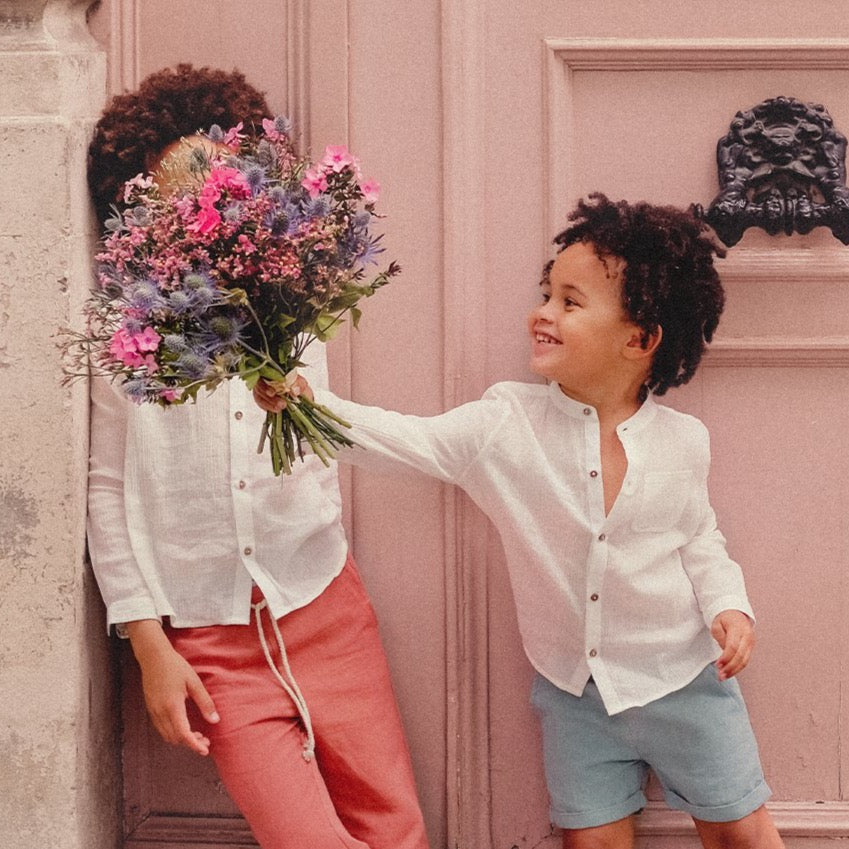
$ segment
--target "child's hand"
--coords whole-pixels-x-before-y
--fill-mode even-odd
[[[744,669],[748,663],[755,644],[754,626],[748,616],[740,610],[729,609],[718,614],[713,621],[710,632],[723,651],[716,663],[720,680],[725,680],[734,676]]]
[[[280,394],[280,385],[275,383],[260,379],[253,390],[253,396],[256,403],[267,412],[278,413],[285,409],[287,403],[286,396],[291,395],[297,397],[303,395],[310,400],[314,398],[312,390],[304,376],[298,375],[291,387],[284,394]]]
[[[165,741],[174,745],[181,745],[201,755],[209,755],[210,740],[198,731],[191,730],[186,709],[186,701],[190,697],[200,710],[205,720],[213,724],[220,721],[212,699],[191,665],[173,648],[156,620],[143,620],[127,624],[128,630],[133,649],[141,667],[143,691],[147,708],[154,726]]]

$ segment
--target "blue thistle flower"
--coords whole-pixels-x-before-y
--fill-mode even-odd
[[[292,122],[287,116],[277,116],[274,120],[274,127],[276,131],[282,134],[289,135],[292,129]]]
[[[371,222],[372,214],[368,212],[360,211],[354,216],[352,224],[353,228],[358,232],[366,232]]]
[[[140,404],[147,400],[150,392],[147,379],[141,378],[132,378],[122,383],[122,388],[130,400],[136,404]]]
[[[223,219],[230,223],[237,223],[241,218],[243,213],[242,210],[242,205],[236,202],[229,204],[223,212]]]
[[[276,204],[283,206],[291,202],[291,194],[283,187],[278,185],[270,189],[268,193],[269,198]]]
[[[143,205],[138,205],[126,211],[124,217],[126,223],[131,226],[145,227],[150,225],[151,221],[151,214],[149,209]]]
[[[251,191],[252,195],[256,196],[260,192],[266,181],[266,169],[262,166],[258,164],[251,164],[243,172],[247,183]]]
[[[357,260],[363,265],[379,263],[377,257],[385,251],[385,248],[379,244],[382,234],[374,238],[367,238],[362,240],[360,252],[356,256]]]
[[[129,292],[128,303],[134,309],[146,312],[150,312],[162,306],[163,301],[156,283],[149,279],[145,279],[136,283]]]
[[[183,288],[189,292],[191,299],[192,307],[197,309],[201,312],[217,300],[219,295],[218,288],[210,274],[205,270],[194,270],[184,275],[182,282]]]
[[[224,132],[220,125],[216,124],[212,124],[207,133],[207,138],[214,143],[222,143],[225,136]]]
[[[278,158],[276,148],[266,139],[261,139],[257,146],[256,157],[256,161],[260,164],[267,167],[271,167],[276,163]]]
[[[330,201],[326,194],[321,194],[306,201],[304,212],[310,218],[319,218],[327,215],[330,210]]]
[[[182,282],[185,288],[194,291],[198,291],[202,289],[208,289],[214,291],[216,287],[215,283],[210,274],[204,270],[194,270],[184,275]]]
[[[123,326],[127,333],[133,335],[142,332],[143,328],[142,322],[134,318],[126,318],[123,323]]]
[[[209,358],[202,353],[196,350],[187,350],[181,354],[176,363],[176,367],[189,378],[195,380],[202,379],[209,373],[210,367],[210,363]]]
[[[168,300],[168,305],[172,312],[178,315],[186,312],[191,309],[193,302],[192,296],[184,290],[176,290],[170,293]]]
[[[235,345],[240,341],[240,335],[244,325],[235,316],[217,315],[209,320],[200,336],[200,343],[204,350],[211,353],[217,350]]]
[[[288,223],[286,231],[287,235],[294,235],[300,227],[304,217],[299,205],[290,202],[284,207],[283,212]]]
[[[184,335],[177,333],[172,333],[164,335],[163,339],[163,343],[166,349],[177,354],[187,351],[189,347],[186,337]]]

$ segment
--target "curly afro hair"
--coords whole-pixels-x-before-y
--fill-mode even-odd
[[[660,327],[662,336],[644,389],[661,396],[671,387],[682,385],[694,375],[703,354],[717,327],[725,302],[724,290],[713,262],[714,255],[725,256],[725,251],[706,226],[691,214],[670,206],[658,206],[645,203],[611,202],[603,193],[592,193],[568,216],[572,224],[553,239],[561,251],[577,241],[592,244],[599,258],[617,257],[625,261],[622,283],[622,302],[629,319],[645,331],[646,338]]]
[[[102,222],[108,217],[110,205],[116,204],[123,183],[140,173],[149,170],[151,163],[169,145],[183,137],[192,135],[216,123],[226,130],[242,121],[247,131],[260,126],[262,119],[270,114],[264,95],[248,83],[242,73],[206,68],[195,68],[188,63],[154,72],[143,80],[137,91],[115,96],[96,125],[88,154],[88,183],[98,218]]]

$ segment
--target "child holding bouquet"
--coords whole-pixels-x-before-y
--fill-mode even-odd
[[[264,421],[241,380],[226,380],[209,397],[167,410],[131,403],[118,387],[99,376],[92,382],[89,541],[92,564],[107,607],[107,622],[129,638],[141,668],[144,695],[153,724],[166,741],[214,758],[221,778],[264,849],[339,849],[428,849],[409,758],[374,615],[344,536],[336,471],[312,456],[296,464],[288,477],[276,478],[255,445]],[[123,184],[141,172],[154,172],[163,193],[173,188],[166,155],[188,137],[209,126],[258,128],[269,113],[263,97],[239,74],[182,66],[148,76],[136,92],[114,98],[97,125],[89,156],[89,184],[101,222],[123,197]],[[322,345],[312,345],[304,356],[316,386],[328,381]]]
[[[775,849],[784,846],[763,804],[770,795],[735,675],[747,665],[754,643],[752,615],[740,568],[729,558],[708,499],[709,435],[699,420],[656,403],[654,397],[690,380],[717,325],[725,298],[712,259],[717,248],[694,218],[673,208],[619,202],[595,194],[571,215],[572,224],[555,239],[561,252],[544,270],[540,303],[530,314],[531,366],[549,385],[499,383],[481,399],[427,419],[344,402],[319,388],[314,393],[350,422],[357,447],[339,457],[363,467],[407,466],[462,487],[492,519],[504,543],[525,651],[536,671],[532,700],[542,722],[545,764],[553,822],[563,828],[565,849],[628,849],[634,843],[634,814],[646,804],[642,786],[649,766],[657,773],[669,805],[692,815],[704,847]],[[253,391],[258,404],[272,411],[287,403],[263,382]]]

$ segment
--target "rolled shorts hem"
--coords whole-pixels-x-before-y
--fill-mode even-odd
[[[719,806],[704,807],[689,803],[672,791],[664,789],[664,794],[667,804],[671,808],[682,811],[701,821],[710,822],[732,822],[742,819],[757,810],[771,797],[772,793],[766,782],[762,781],[757,787],[737,802]]]
[[[618,821],[638,812],[645,807],[647,800],[642,791],[637,791],[627,799],[617,804],[590,811],[572,812],[558,811],[552,807],[550,811],[551,823],[558,827],[568,829],[576,829],[591,828],[606,825]]]

